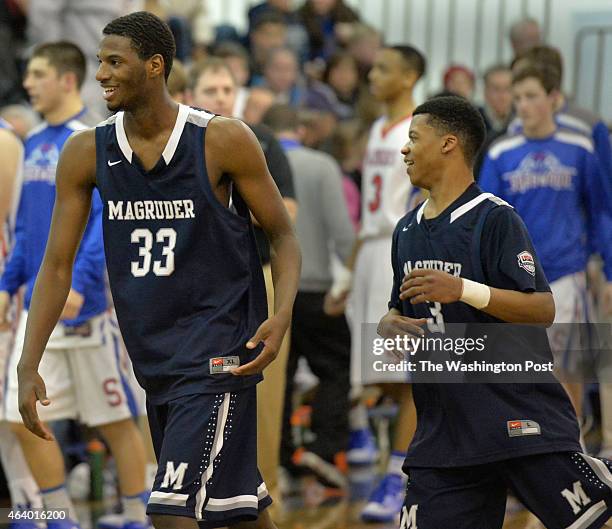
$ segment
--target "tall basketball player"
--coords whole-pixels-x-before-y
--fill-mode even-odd
[[[108,108],[118,113],[96,127],[73,136],[66,144],[58,166],[56,206],[47,249],[34,292],[22,358],[18,367],[20,408],[25,425],[42,439],[51,436],[37,416],[36,402],[49,403],[38,370],[45,344],[59,315],[70,286],[72,262],[89,212],[93,188],[97,187],[102,198],[106,261],[119,324],[138,379],[147,393],[148,416],[159,467],[147,509],[156,528],[193,529],[200,527],[275,528],[265,508],[272,503],[256,464],[256,410],[255,387],[263,370],[275,357],[289,322],[299,279],[300,251],[283,202],[268,172],[257,140],[240,121],[218,117],[173,102],[166,87],[176,45],[167,24],[150,13],[138,12],[116,19],[106,26],[99,53],[100,65],[97,74]],[[275,315],[267,317],[266,294],[249,213],[254,215],[270,239],[275,290]]]

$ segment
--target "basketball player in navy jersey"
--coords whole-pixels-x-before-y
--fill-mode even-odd
[[[159,466],[147,511],[157,529],[189,529],[222,527],[274,529],[265,508],[272,502],[256,466],[256,413],[255,384],[262,378],[260,373],[275,357],[289,323],[300,272],[300,251],[283,202],[270,176],[256,138],[244,124],[174,103],[165,86],[176,47],[167,24],[148,12],[138,12],[116,19],[106,26],[99,53],[100,65],[97,74],[108,108],[118,113],[96,127],[71,136],[62,153],[57,170],[57,197],[48,245],[33,296],[22,358],[18,366],[20,411],[27,427],[41,438],[52,436],[38,418],[36,403],[49,404],[38,367],[47,339],[60,314],[69,289],[72,263],[88,215],[93,187],[98,187],[104,206],[104,235],[108,272],[119,323],[139,381],[147,393],[148,416]],[[249,209],[270,238],[275,293],[275,314],[267,319],[266,293],[250,220]]]
[[[532,343],[544,344],[550,354],[544,326],[553,322],[555,311],[552,295],[523,221],[508,204],[475,186],[472,170],[474,159],[485,135],[484,124],[477,110],[458,96],[431,99],[414,110],[408,141],[402,150],[412,184],[430,192],[428,201],[401,219],[393,234],[392,263],[395,278],[387,315],[378,324],[381,336],[420,335],[425,324],[431,333],[442,332],[451,324],[498,324],[493,330],[500,333],[520,323],[533,323],[533,343],[525,341],[521,333],[505,332],[504,337],[513,354],[540,353]],[[400,528],[425,529],[491,529],[503,527],[507,487],[549,528],[602,528],[612,513],[612,475],[606,462],[581,453],[577,420],[567,394],[557,381],[514,384],[488,383],[443,384],[419,383],[413,385],[418,427],[403,464],[408,480]]]

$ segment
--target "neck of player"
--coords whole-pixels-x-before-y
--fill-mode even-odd
[[[524,133],[527,138],[534,139],[540,139],[547,138],[553,135],[556,129],[556,125],[552,114],[544,119],[538,121],[529,127],[525,122],[524,127]]]
[[[126,131],[128,138],[135,135],[141,138],[151,138],[159,136],[162,131],[172,130],[175,125],[178,113],[179,105],[171,99],[166,91],[156,97],[151,95],[144,104],[125,112],[124,120]]]
[[[65,96],[59,105],[48,112],[44,113],[44,118],[47,123],[51,125],[58,125],[67,121],[81,112],[84,107],[82,100],[78,94],[72,94]]]
[[[410,91],[405,91],[396,98],[385,102],[385,115],[387,119],[386,125],[387,127],[401,121],[411,115],[416,106],[413,101],[412,94]]]
[[[429,190],[430,195],[424,211],[424,215],[427,220],[438,216],[451,204],[461,196],[474,181],[472,169],[463,164],[450,165],[442,169],[435,181]]]

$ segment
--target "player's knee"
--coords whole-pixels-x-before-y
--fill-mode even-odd
[[[198,525],[195,520],[187,517],[155,514],[150,515],[150,519],[155,529],[198,529]]]

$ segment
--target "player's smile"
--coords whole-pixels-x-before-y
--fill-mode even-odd
[[[103,86],[103,98],[107,101],[108,101],[115,95],[117,88],[116,86]]]

